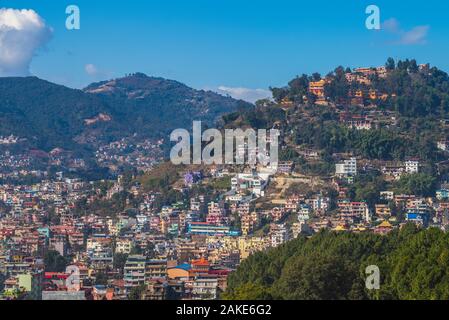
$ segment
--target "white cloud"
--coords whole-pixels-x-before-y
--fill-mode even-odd
[[[393,33],[398,33],[400,30],[400,25],[397,19],[393,18],[390,18],[382,23],[382,29],[386,30]]]
[[[252,89],[239,87],[235,87],[219,86],[216,91],[221,94],[228,95],[234,98],[244,100],[253,103],[258,100],[268,98],[272,98],[271,91],[263,89]]]
[[[30,65],[33,58],[36,54],[38,49],[42,47],[51,39],[52,29],[48,27],[43,19],[33,10],[22,9],[22,10],[2,8],[0,11],[0,76],[25,76],[30,74]]]
[[[88,64],[85,66],[85,70],[87,74],[91,76],[94,76],[98,75],[99,72],[98,69],[95,65],[92,64]]]
[[[404,45],[410,45],[425,44],[427,41],[427,36],[430,29],[430,26],[425,25],[421,26],[417,26],[408,31],[401,29],[399,21],[394,18],[392,18],[385,21],[382,25],[382,29],[397,36],[399,38],[393,43]]]
[[[89,63],[84,66],[84,70],[87,75],[95,80],[98,80],[113,77],[114,73],[110,71],[105,70],[92,63]]]
[[[420,44],[425,44],[427,40],[426,37],[427,39],[428,32],[430,28],[429,26],[418,26],[411,29],[411,30],[404,33],[403,34],[400,40],[400,43],[405,45]]]

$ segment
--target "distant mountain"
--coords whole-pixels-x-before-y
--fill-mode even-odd
[[[34,146],[47,150],[57,147],[72,148],[76,142],[72,139],[84,131],[84,119],[92,118],[101,113],[111,113],[111,109],[100,99],[93,95],[88,95],[81,91],[54,84],[34,77],[27,77],[23,78],[0,78],[0,135],[7,135],[11,134],[28,139]]]
[[[195,90],[177,81],[147,76],[141,73],[137,73],[126,77],[92,84],[83,90],[84,92],[98,96],[108,105],[112,107],[114,112],[127,121],[138,134],[145,134],[158,131],[167,134],[175,128],[191,128],[193,120],[201,120],[206,122],[210,125],[224,114],[242,109],[249,109],[251,104],[226,97],[210,91]]]
[[[138,73],[123,78],[92,84],[83,90],[72,89],[33,77],[15,78],[0,78],[0,135],[14,135],[27,139],[32,146],[48,151],[59,146],[69,150],[93,146],[99,143],[115,140],[127,135],[136,134],[145,137],[162,137],[175,128],[191,128],[193,120],[203,120],[210,125],[223,114],[241,109],[251,108],[250,104],[210,92],[195,90],[175,81],[151,77]]]

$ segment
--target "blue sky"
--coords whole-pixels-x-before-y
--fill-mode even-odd
[[[325,74],[338,65],[353,67],[383,64],[389,56],[396,58],[415,58],[421,63],[428,62],[449,72],[449,18],[449,5],[444,1],[431,0],[423,1],[351,1],[345,0],[299,1],[279,0],[275,1],[225,0],[129,0],[125,1],[95,0],[1,0],[0,7],[19,9],[33,9],[51,30],[51,37],[45,38],[43,48],[36,48],[29,69],[31,74],[57,83],[79,88],[91,82],[120,76],[137,71],[180,81],[195,88],[221,89],[237,95],[257,95],[256,88],[261,93],[270,86],[283,86],[297,74],[319,72]],[[365,29],[365,8],[372,3],[381,9],[382,30],[377,31]],[[81,11],[81,29],[69,31],[65,27],[65,8],[71,4],[78,5]]]

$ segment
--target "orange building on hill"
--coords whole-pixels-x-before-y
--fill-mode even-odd
[[[326,81],[322,79],[322,80],[314,82],[310,82],[309,85],[309,92],[313,94],[319,98],[324,98],[325,94],[325,86],[327,82]]]
[[[200,259],[196,260],[192,260],[191,264],[192,268],[190,271],[191,276],[197,276],[201,274],[208,274],[210,269],[210,262],[203,257]]]

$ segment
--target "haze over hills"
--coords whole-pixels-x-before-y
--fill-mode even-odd
[[[76,150],[83,146],[88,148],[100,143],[113,141],[124,136],[136,134],[145,138],[150,137],[159,138],[163,137],[175,128],[191,128],[193,120],[202,120],[210,125],[223,114],[252,107],[249,103],[222,96],[216,93],[196,90],[178,82],[161,78],[148,77],[140,72],[123,78],[91,84],[83,90],[72,89],[34,77],[12,78],[0,78],[0,135],[13,135],[26,139],[34,147],[47,151],[57,147],[72,150]]]

